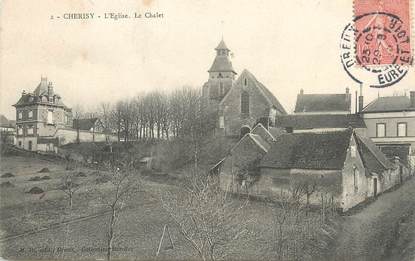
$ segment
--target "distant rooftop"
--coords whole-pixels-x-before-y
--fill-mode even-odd
[[[384,112],[388,112],[409,111],[415,111],[415,106],[411,106],[411,101],[409,97],[405,96],[390,96],[386,97],[380,97],[370,103],[363,109],[363,113]]]
[[[297,96],[296,106],[294,111],[295,113],[318,112],[343,111],[351,111],[351,95],[346,89],[346,93],[342,94],[304,94],[302,89]]]

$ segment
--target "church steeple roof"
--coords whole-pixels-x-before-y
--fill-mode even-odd
[[[218,46],[215,49],[217,53],[214,61],[208,72],[232,72],[236,74],[235,70],[233,68],[231,60],[230,62],[229,54],[230,50],[226,45],[223,39],[222,39]]]
[[[223,39],[222,39],[219,44],[215,49],[216,50],[226,50],[230,51],[230,50],[226,45]]]

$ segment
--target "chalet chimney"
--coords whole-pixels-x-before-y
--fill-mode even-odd
[[[24,89],[22,92],[22,96],[26,94],[26,91]]]
[[[410,91],[410,106],[413,108],[415,108],[415,91]]]
[[[347,87],[346,90],[346,94],[349,94],[350,89]]]
[[[304,90],[302,89],[300,89],[300,95],[303,95],[304,94]]]
[[[47,86],[47,77],[45,77],[41,76],[41,85],[43,86]]]

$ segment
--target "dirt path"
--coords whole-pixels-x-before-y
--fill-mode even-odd
[[[396,255],[392,258],[390,254],[396,247],[395,243],[399,238],[399,224],[402,217],[406,216],[415,209],[415,179],[411,179],[398,189],[384,194],[378,197],[378,199],[367,206],[359,212],[353,215],[344,217],[344,221],[343,228],[333,253],[329,257],[330,260],[396,260]]]

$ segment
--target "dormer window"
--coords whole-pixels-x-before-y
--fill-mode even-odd
[[[33,118],[33,112],[34,111],[30,110],[28,112],[28,118],[31,119]]]

